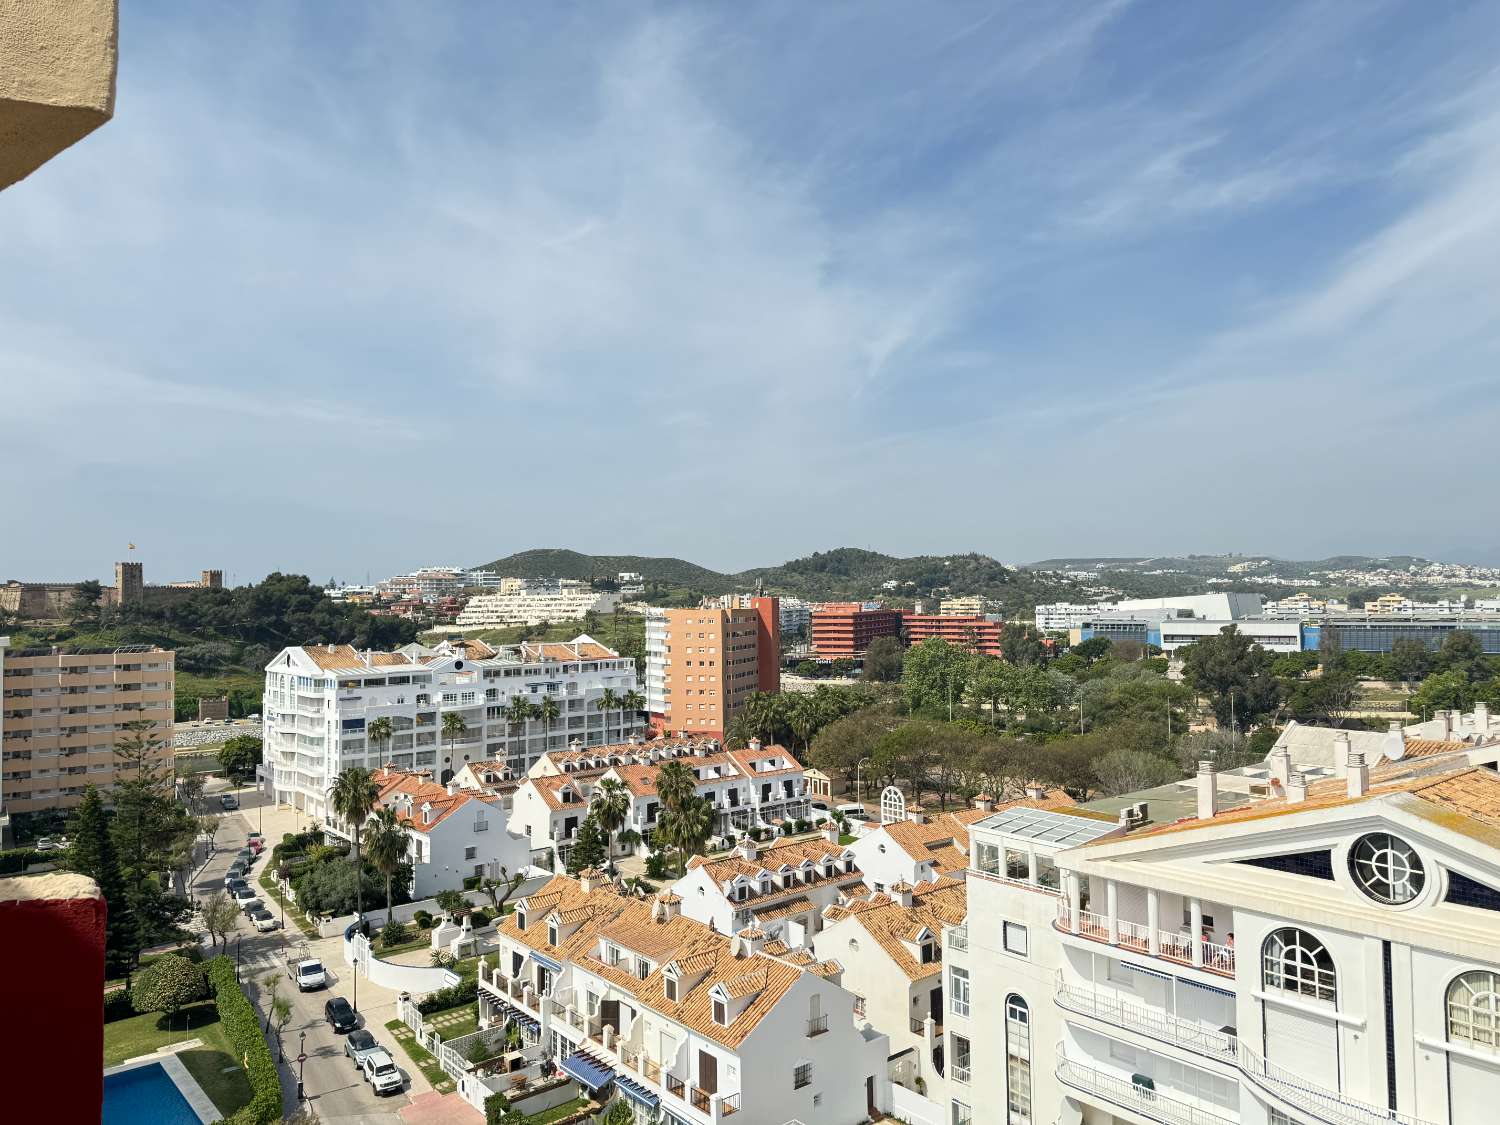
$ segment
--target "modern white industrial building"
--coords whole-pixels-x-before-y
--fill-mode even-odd
[[[621,743],[642,730],[642,714],[618,708],[602,711],[596,706],[607,689],[619,697],[636,689],[635,662],[583,635],[573,641],[493,647],[472,641],[425,647],[414,644],[394,652],[359,651],[348,645],[297,646],[284,649],[267,665],[263,700],[265,761],[277,800],[322,818],[327,792],[338,772],[348,766],[427,770],[443,785],[468,762],[504,760],[521,773],[548,748],[561,749],[575,740],[585,745]],[[390,720],[390,738],[372,741],[366,731],[377,718]],[[532,705],[525,721],[518,720],[517,699]]]

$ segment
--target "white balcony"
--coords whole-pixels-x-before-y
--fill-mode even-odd
[[[1233,978],[1235,974],[1235,949],[1231,946],[1204,940],[1194,941],[1188,932],[1156,928],[1140,923],[1073,908],[1065,898],[1059,901],[1055,928],[1060,932],[1129,950],[1136,953],[1194,967],[1218,975]]]
[[[1234,1035],[1139,1004],[1122,1001],[1118,997],[1065,983],[1060,971],[1057,976],[1055,997],[1057,1005],[1064,1010],[1096,1019],[1115,1027],[1120,1027],[1198,1054],[1232,1064],[1238,1060],[1238,1040]]]
[[[1091,1067],[1066,1057],[1060,1043],[1057,1049],[1056,1076],[1063,1085],[1083,1092],[1113,1107],[1117,1107],[1164,1125],[1237,1125],[1238,1117],[1225,1112],[1214,1112],[1187,1100],[1157,1090],[1140,1076],[1127,1078]]]

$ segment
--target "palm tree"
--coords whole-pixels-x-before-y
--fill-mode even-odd
[[[467,725],[462,715],[455,712],[448,712],[443,715],[442,724],[442,735],[449,740],[449,755],[445,762],[451,767],[455,746],[459,738],[463,737],[467,732]],[[445,783],[447,779],[440,776],[440,781]]]
[[[393,735],[392,721],[387,717],[379,717],[369,722],[366,731],[366,737],[368,742],[372,747],[389,745]]]
[[[533,709],[534,716],[544,724],[544,748],[550,748],[550,732],[552,724],[561,716],[561,708],[555,699],[550,696],[545,696],[540,704]]]
[[[385,880],[387,903],[387,924],[392,920],[393,908],[393,880],[407,856],[408,848],[407,828],[393,808],[384,807],[375,811],[370,828],[368,847],[369,859]]]
[[[700,854],[712,833],[713,810],[708,801],[694,794],[668,815],[665,827],[668,838],[679,852],[679,868],[685,874],[687,858],[691,855]]]
[[[623,711],[635,713],[639,715],[645,711],[647,700],[639,691],[632,689],[621,696],[620,705]]]
[[[524,734],[526,724],[534,715],[536,710],[530,702],[520,694],[512,698],[505,711],[504,716],[514,729],[513,734],[518,735]]]
[[[656,780],[656,787],[662,804],[666,810],[675,812],[689,799],[696,794],[696,779],[680,760],[665,761],[659,768]]]
[[[368,771],[361,767],[349,767],[340,772],[328,793],[331,810],[351,829],[353,844],[353,855],[356,872],[355,886],[356,894],[356,918],[362,916],[362,893],[361,838],[362,827],[375,805],[379,790]]]
[[[609,713],[614,710],[619,709],[621,705],[620,698],[612,688],[605,688],[599,699],[595,703],[596,709],[604,715],[604,742],[608,745],[608,725]]]
[[[627,823],[633,800],[630,790],[620,781],[614,778],[606,777],[599,781],[594,791],[590,810],[605,833],[606,859],[612,859],[613,835]]]

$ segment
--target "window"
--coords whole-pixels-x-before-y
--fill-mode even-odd
[[[1268,1119],[1269,1125],[1301,1125],[1301,1123],[1291,1117],[1283,1111],[1272,1107],[1268,1107]]]
[[[1331,956],[1318,940],[1304,931],[1293,928],[1284,928],[1274,932],[1267,938],[1262,950],[1263,987],[1329,1001],[1336,1000],[1336,974]]]
[[[549,920],[548,929],[548,938],[549,944],[555,946],[559,944],[559,928],[557,919]]]
[[[954,1015],[968,1017],[970,1013],[970,988],[969,975],[966,969],[954,966],[949,968],[949,988],[950,1010]]]
[[[1410,845],[1387,833],[1372,833],[1359,838],[1350,850],[1349,865],[1351,876],[1360,890],[1375,901],[1390,905],[1403,905],[1416,899],[1425,885],[1425,871],[1420,858]]]
[[[1460,1041],[1472,1047],[1489,1052],[1500,1052],[1500,974],[1486,970],[1474,970],[1460,975],[1452,981],[1447,991],[1447,1033],[1449,1041]]]
[[[853,1013],[856,1018],[862,1018],[865,1014],[866,1001],[864,996],[857,994],[853,994]]]
[[[1029,944],[1028,932],[1025,926],[1007,921],[1002,924],[1003,936],[1003,946],[1006,951],[1021,956],[1027,956]]]
[[[467,860],[472,860],[477,858],[477,847],[471,847],[465,847],[465,853],[464,858]]]
[[[1005,1005],[1006,1032],[1008,1125],[1031,1125],[1031,1063],[1029,1009],[1025,1000],[1015,993],[1007,997]]]
[[[952,1125],[972,1125],[972,1110],[970,1106],[955,1099],[952,1103]]]
[[[670,1002],[676,1003],[678,994],[677,981],[672,978],[668,977],[663,979],[663,986],[665,999]]]
[[[800,1089],[809,1086],[812,1081],[812,1063],[799,1063],[794,1070],[793,1089]]]
[[[933,963],[936,959],[936,950],[935,943],[931,940],[924,940],[920,946],[920,961],[924,964]]]
[[[952,1065],[951,1076],[956,1082],[969,1083],[971,1074],[970,1042],[966,1037],[955,1034],[951,1036],[952,1044]]]
[[[1008,878],[1025,881],[1030,879],[1030,867],[1027,853],[1013,850],[1005,849],[1005,873]]]
[[[987,843],[978,843],[975,850],[975,869],[981,872],[994,875],[999,873],[999,849],[996,845]]]

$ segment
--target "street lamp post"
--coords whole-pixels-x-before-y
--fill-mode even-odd
[[[866,756],[857,763],[856,770],[856,800],[863,803],[862,790],[862,770],[864,766],[871,761],[870,757]]]
[[[305,1090],[303,1074],[306,1057],[305,1044],[306,1032],[304,1030],[299,1032],[298,1078],[297,1083],[297,1098],[299,1103],[305,1100]]]
[[[237,935],[236,940],[236,980],[238,984],[240,980],[241,958],[241,949],[242,935]]]

